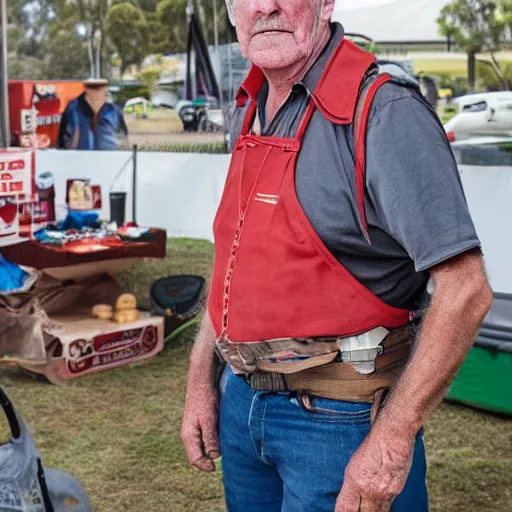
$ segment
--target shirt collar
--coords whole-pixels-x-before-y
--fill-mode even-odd
[[[348,124],[352,121],[361,81],[366,73],[375,63],[374,57],[349,41],[344,40],[344,30],[340,23],[331,23],[332,37],[319,58],[306,75],[300,84],[304,86],[312,96],[318,109],[331,121],[340,124]],[[237,107],[244,107],[249,100],[256,102],[259,91],[266,80],[265,76],[261,69],[253,64],[248,75],[239,88],[236,98]],[[324,73],[332,67],[339,68],[338,72]],[[342,46],[346,47],[346,51],[340,51]],[[344,90],[344,94],[339,93]]]

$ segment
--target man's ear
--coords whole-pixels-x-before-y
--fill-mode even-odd
[[[330,22],[334,9],[335,5],[335,0],[323,0],[322,4],[321,17],[322,21]]]

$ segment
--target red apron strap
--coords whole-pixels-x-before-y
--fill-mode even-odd
[[[302,118],[296,134],[296,139],[301,143],[314,112],[316,108],[315,102],[310,98],[308,107]]]
[[[245,116],[244,121],[240,135],[244,136],[248,134],[250,128],[253,121],[254,116],[256,109],[256,102],[252,101],[251,101],[247,109],[246,115]]]
[[[366,158],[366,139],[368,122],[373,102],[375,95],[380,87],[391,79],[390,75],[385,73],[377,76],[370,85],[364,88],[359,99],[354,120],[355,160],[357,200],[359,211],[361,228],[368,243],[371,244],[369,236],[366,212],[364,200],[365,184]]]

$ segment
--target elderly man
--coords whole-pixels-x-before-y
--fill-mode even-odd
[[[207,310],[191,358],[182,436],[191,464],[210,473],[221,453],[226,499],[229,512],[377,512],[422,512],[428,510],[422,426],[441,399],[466,356],[493,298],[484,271],[479,242],[466,205],[457,170],[443,127],[417,90],[376,72],[374,58],[345,39],[342,26],[330,23],[335,0],[233,0],[232,13],[242,51],[254,65],[238,93],[232,161],[215,224],[215,261]],[[228,363],[217,387],[215,383],[217,353]]]

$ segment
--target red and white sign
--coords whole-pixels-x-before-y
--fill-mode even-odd
[[[36,373],[44,374],[53,384],[60,384],[67,380],[73,379],[94,373],[143,361],[154,357],[163,349],[164,331],[164,318],[143,313],[140,319],[134,322],[125,324],[119,324],[109,321],[92,318],[88,311],[83,313],[83,317],[76,311],[69,315],[65,313],[51,318],[61,329],[54,335],[59,340],[62,350],[57,353],[47,353],[47,364],[30,364],[20,361],[20,365]]]
[[[17,205],[16,196],[6,197],[0,197],[0,239],[4,240],[7,238],[17,236],[19,227],[18,225],[17,212]]]
[[[121,366],[128,360],[134,361],[156,350],[159,342],[159,334],[157,325],[149,325],[149,326],[104,334],[93,338],[91,342],[82,339],[76,340],[67,346],[67,365],[70,372],[74,374],[83,373],[89,370],[99,370],[106,366]]]
[[[0,153],[0,196],[11,196],[21,194],[33,194],[34,176],[33,151],[7,150],[2,150]]]

